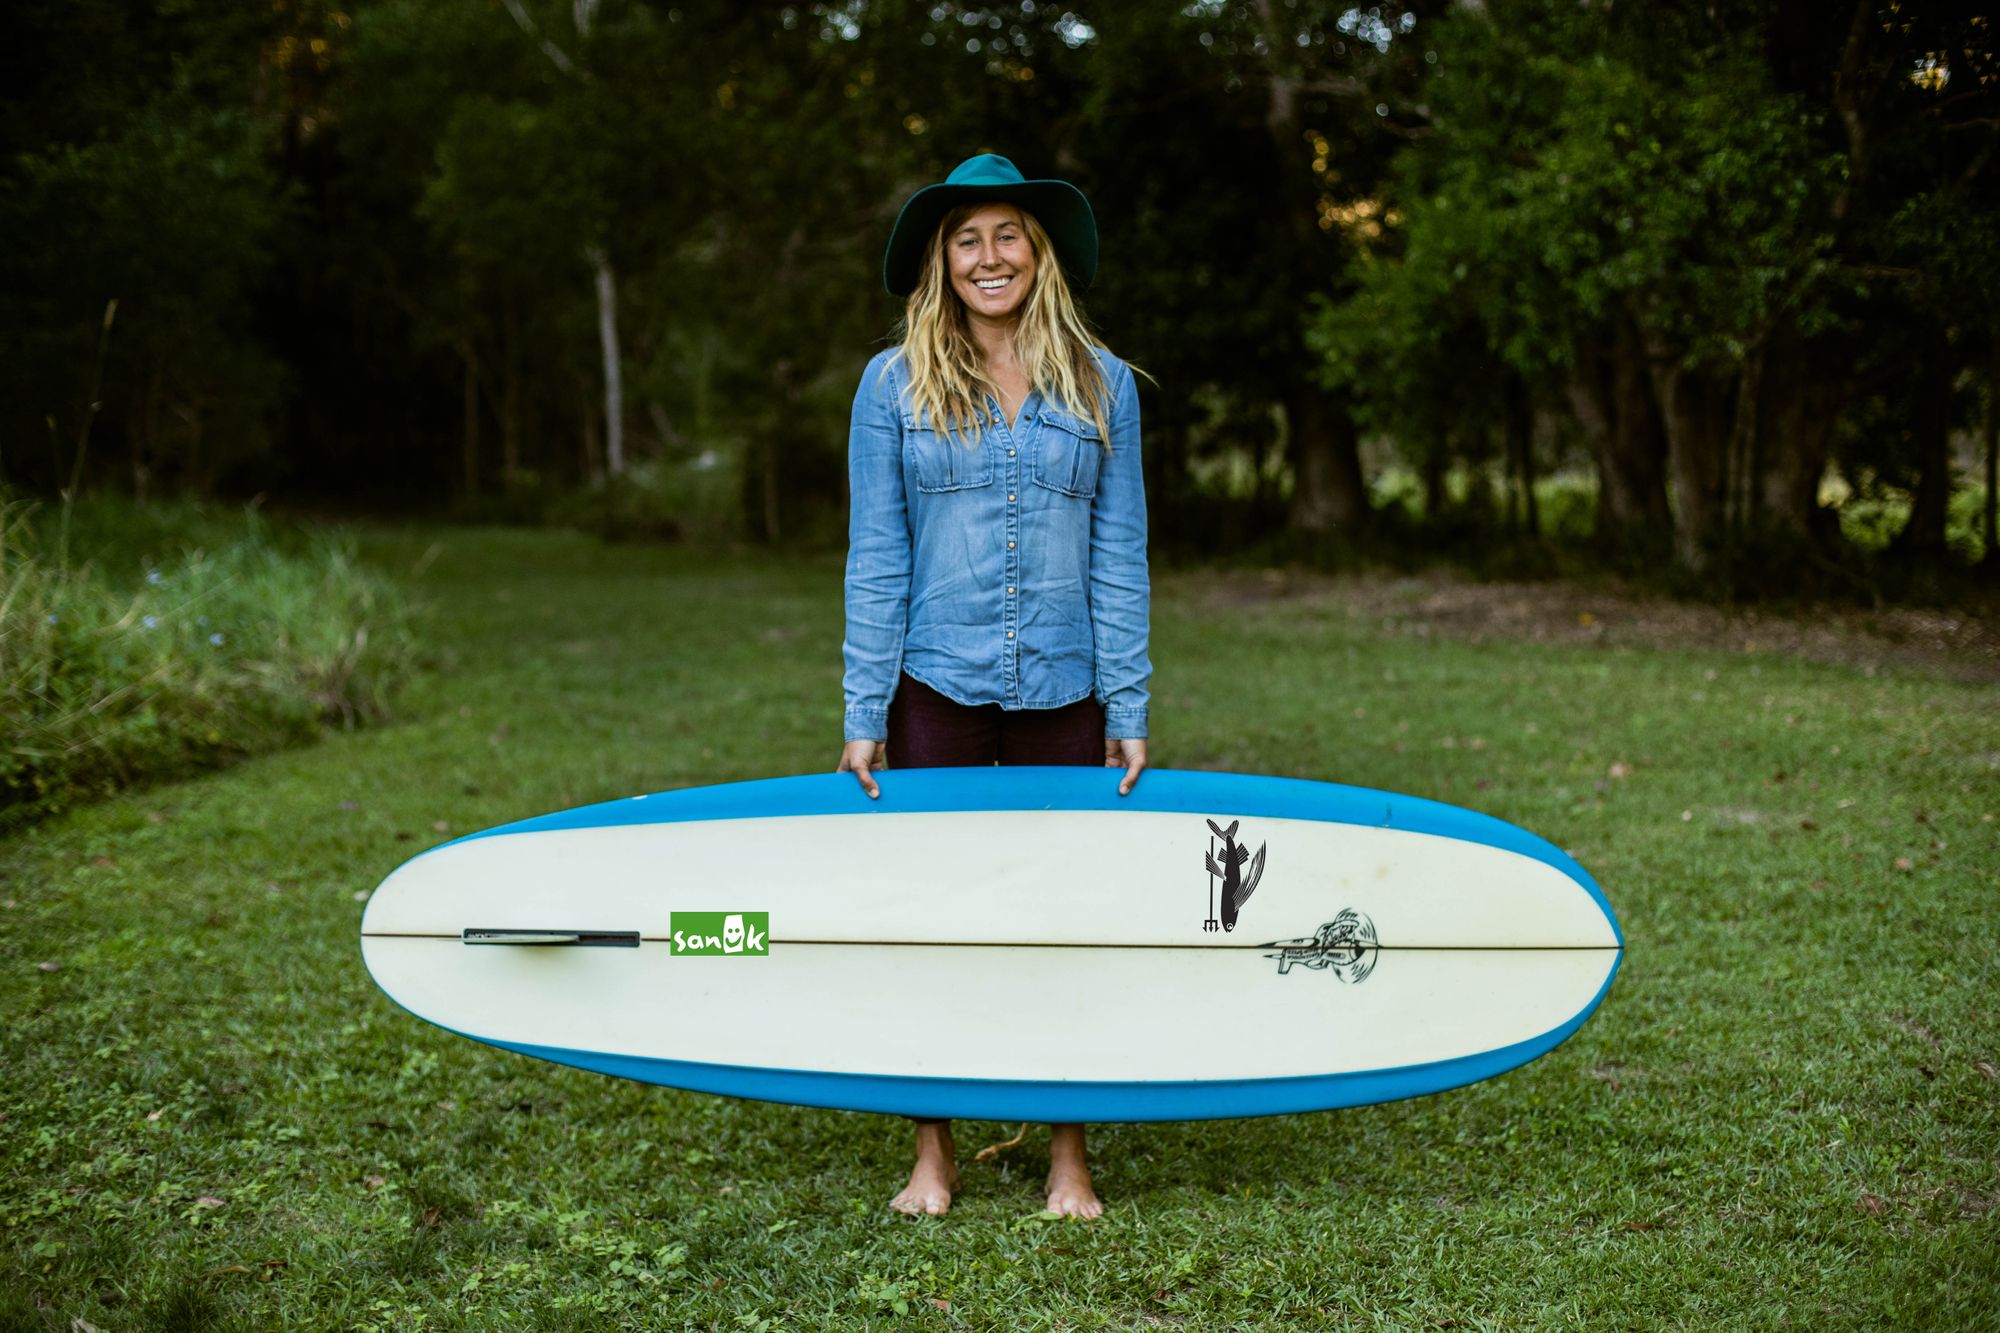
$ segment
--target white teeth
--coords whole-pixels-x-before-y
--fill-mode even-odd
[[[1007,278],[975,280],[975,285],[984,290],[996,290],[1011,282],[1011,277]]]

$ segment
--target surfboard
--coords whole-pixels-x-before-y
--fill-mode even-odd
[[[1344,1107],[1430,1094],[1500,1074],[1546,1053],[1575,1032],[1605,996],[1622,958],[1623,938],[1606,895],[1570,856],[1532,833],[1481,813],[1404,795],[1298,779],[1152,769],[1121,799],[1115,769],[991,768],[883,771],[875,801],[847,774],[789,777],[652,794],[526,819],[445,843],[396,868],[371,896],[361,924],[364,962],[387,996],[428,1022],[510,1051],[629,1079],[746,1098],[915,1116],[1102,1122],[1253,1116]]]

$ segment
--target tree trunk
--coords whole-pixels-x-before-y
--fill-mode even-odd
[[[1294,492],[1289,521],[1295,529],[1318,535],[1359,526],[1369,512],[1358,452],[1358,433],[1345,407],[1308,379],[1307,370],[1313,358],[1301,341],[1286,359],[1282,394],[1288,421]],[[1270,0],[1256,0],[1256,9],[1266,40],[1265,62],[1268,78],[1265,124],[1275,149],[1280,172],[1298,161],[1304,132],[1298,106],[1303,79],[1286,44]],[[1273,209],[1284,221],[1292,252],[1303,262],[1325,243],[1305,197],[1286,188],[1281,174]]]
[[[1462,435],[1459,441],[1466,478],[1465,509],[1477,521],[1488,519],[1496,513],[1497,506],[1492,484],[1490,434],[1482,424]]]
[[[1524,526],[1528,536],[1540,536],[1538,504],[1534,489],[1533,433],[1534,417],[1526,386],[1518,375],[1508,375],[1505,391],[1505,427],[1510,470],[1519,489]],[[1510,501],[1510,523],[1513,506]]]
[[[585,370],[578,368],[575,372],[579,397],[582,426],[580,434],[580,447],[585,461],[586,475],[597,477],[602,473],[602,452],[597,426],[597,412],[593,402],[592,386]]]
[[[199,404],[191,406],[186,418],[188,431],[187,464],[187,488],[197,495],[206,495],[212,490],[212,479],[205,474],[207,470],[204,447],[205,439],[205,418]]]
[[[623,415],[622,371],[616,315],[616,279],[605,252],[594,244],[586,248],[586,254],[594,269],[604,373],[604,409],[606,444],[605,452],[608,471],[616,477],[625,471]]]
[[[1422,456],[1420,468],[1424,491],[1424,522],[1433,524],[1442,516],[1447,504],[1448,452],[1442,441],[1433,440]]]
[[[623,401],[621,359],[616,318],[616,278],[605,250],[593,241],[584,245],[583,254],[593,269],[603,367],[607,468],[613,476],[624,472]],[[589,85],[594,77],[589,68],[542,34],[521,0],[500,0],[521,30],[539,45],[544,55],[564,75]],[[571,15],[580,43],[579,54],[588,45],[600,0],[572,0]],[[516,447],[506,434],[507,427],[503,418],[503,446]],[[515,453],[509,465],[509,478],[519,457]],[[593,432],[586,412],[585,437]]]
[[[1711,372],[1684,367],[1680,348],[1648,329],[1643,334],[1648,367],[1665,430],[1668,466],[1674,506],[1674,547],[1677,558],[1691,570],[1705,570],[1725,538],[1727,513],[1723,457],[1733,416],[1732,387]]]
[[[465,495],[470,497],[478,494],[479,476],[480,417],[479,408],[479,363],[476,351],[468,340],[461,340],[458,345],[463,367],[463,416],[461,457],[462,481]]]
[[[154,462],[157,455],[159,404],[162,396],[163,368],[157,357],[152,361],[145,388],[129,418],[131,439],[131,469],[135,501],[142,506],[150,499]]]
[[[516,299],[510,289],[503,300],[502,390],[499,415],[501,434],[503,472],[508,489],[516,486],[521,464],[521,379],[519,371],[520,345]]]
[[[760,522],[765,542],[776,545],[782,538],[783,489],[785,457],[783,452],[784,430],[781,423],[797,419],[798,405],[803,395],[804,381],[797,363],[788,357],[777,359],[772,372],[773,384],[787,407],[778,424],[766,431],[760,450]]]
[[[1574,362],[1564,390],[1573,420],[1577,423],[1597,471],[1599,493],[1596,516],[1597,533],[1601,537],[1616,540],[1624,516],[1613,517],[1614,506],[1625,497],[1613,498],[1617,483],[1611,464],[1616,407],[1613,395],[1613,363],[1598,336],[1584,336],[1573,348]]]
[[[1759,458],[1755,476],[1757,531],[1792,539],[1822,539],[1829,533],[1818,499],[1838,419],[1846,398],[1846,385],[1832,344],[1807,344],[1788,337],[1772,346],[1759,397]]]
[[[1601,338],[1585,340],[1579,347],[1576,371],[1568,388],[1569,401],[1594,459],[1598,482],[1595,538],[1606,548],[1641,546],[1664,538],[1673,526],[1665,482],[1666,448],[1664,430],[1639,337],[1629,320],[1620,318]]]
[[[1893,549],[1908,554],[1937,554],[1946,547],[1947,517],[1952,480],[1949,444],[1951,388],[1955,370],[1944,336],[1938,334],[1922,359],[1923,381],[1916,396],[1911,427],[1919,472],[1909,517],[1892,544]]]
[[[1294,486],[1289,522],[1294,529],[1318,535],[1359,527],[1368,512],[1358,453],[1358,433],[1349,414],[1333,407],[1324,391],[1306,383],[1302,373],[1291,386],[1285,403]]]
[[[647,399],[645,406],[647,414],[654,428],[655,437],[663,453],[680,444],[683,437],[668,415],[663,404],[654,399]]]
[[[1983,519],[1984,563],[1990,566],[2000,565],[2000,531],[1996,531],[1996,511],[2000,511],[2000,460],[2000,440],[1996,440],[1996,408],[2000,406],[2000,329],[1993,334],[1989,370],[1989,383],[1984,426],[1985,464],[1985,490]]]
[[[1768,338],[1760,333],[1748,347],[1738,375],[1728,439],[1723,458],[1726,530],[1734,537],[1754,532],[1759,526],[1756,514],[1759,498],[1756,487],[1762,445],[1759,436],[1759,420],[1765,364],[1768,358]]]

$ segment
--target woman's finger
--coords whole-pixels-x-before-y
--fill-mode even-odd
[[[1120,783],[1119,792],[1121,796],[1128,795],[1136,784],[1142,771],[1146,766],[1146,759],[1142,756],[1134,756],[1127,767],[1125,777]]]
[[[851,749],[844,749],[836,772],[853,772],[863,791],[872,799],[879,799],[879,787],[870,770],[883,767],[884,757],[881,747],[871,747],[871,752],[864,760]]]

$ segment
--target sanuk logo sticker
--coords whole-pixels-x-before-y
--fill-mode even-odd
[[[675,911],[671,915],[672,956],[768,956],[769,912],[725,912]]]

